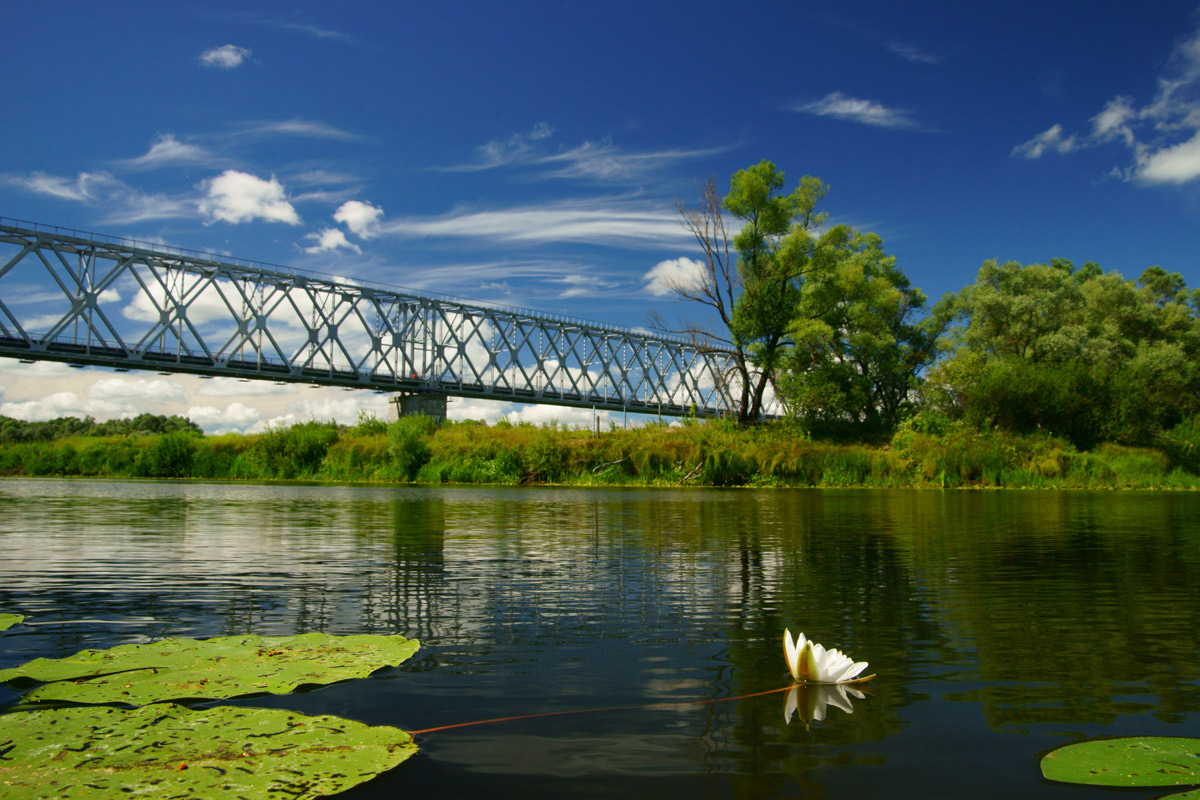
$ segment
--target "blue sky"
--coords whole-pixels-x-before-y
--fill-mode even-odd
[[[674,200],[692,201],[698,182],[714,175],[723,188],[733,172],[766,158],[778,163],[792,186],[804,173],[819,176],[832,188],[823,204],[833,220],[876,232],[912,281],[933,299],[970,283],[984,259],[1090,261],[1131,278],[1155,264],[1200,282],[1200,8],[1195,1],[1149,3],[634,3],[311,3],[9,2],[5,8],[6,43],[0,54],[6,101],[0,142],[0,216],[83,229],[630,326],[643,325],[652,308],[675,320],[689,310],[661,292],[653,276],[699,255],[679,225]],[[0,414],[38,419],[71,412],[105,417],[142,411],[190,414],[210,430],[260,428],[269,422],[383,411],[380,397],[288,387],[202,384],[192,378],[113,373],[0,362]],[[455,416],[573,420],[573,412],[461,401],[450,407]]]

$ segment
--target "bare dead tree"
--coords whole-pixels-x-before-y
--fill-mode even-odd
[[[704,255],[701,274],[685,278],[664,279],[664,285],[679,298],[699,303],[712,309],[723,325],[719,331],[701,322],[687,321],[679,328],[670,327],[657,311],[651,311],[649,324],[657,330],[688,336],[701,352],[720,352],[733,356],[732,366],[726,373],[716,378],[723,383],[717,387],[723,392],[731,388],[738,394],[738,420],[743,423],[751,421],[751,387],[762,377],[749,358],[745,347],[732,333],[734,308],[743,288],[731,242],[732,238],[725,224],[722,198],[718,192],[715,178],[711,177],[698,187],[699,204],[693,207],[678,199],[675,204],[685,228],[692,234]]]

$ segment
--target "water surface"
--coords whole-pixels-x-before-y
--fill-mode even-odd
[[[1111,798],[1113,791],[1052,784],[1041,779],[1036,756],[1052,746],[1094,735],[1200,735],[1200,495],[1156,493],[389,488],[11,480],[0,482],[0,610],[24,613],[28,624],[0,635],[0,666],[159,637],[307,632],[404,634],[423,641],[418,657],[373,677],[295,695],[239,700],[417,730],[489,717],[706,700],[714,703],[540,718],[426,734],[418,757],[342,797],[480,797],[501,789],[528,797],[880,797]],[[785,626],[868,662],[878,677],[848,711],[828,705],[824,721],[784,720],[784,693],[727,701],[789,685],[780,642]]]

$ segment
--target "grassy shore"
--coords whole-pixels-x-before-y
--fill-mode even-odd
[[[203,436],[181,431],[151,435],[71,436],[45,441],[0,443],[0,475],[174,478],[234,480],[309,480],[334,482],[511,485],[526,484],[664,486],[1124,489],[1199,489],[1200,479],[1166,449],[1136,448],[1107,444],[1084,453],[1057,437],[951,427],[928,433],[909,423],[887,441],[872,444],[813,441],[795,426],[780,422],[746,429],[722,422],[694,422],[680,426],[658,425],[600,433],[523,425],[449,422],[436,429],[430,420],[418,416],[387,425],[371,418],[351,427],[313,421],[260,434]]]

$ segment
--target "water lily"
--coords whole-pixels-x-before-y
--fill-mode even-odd
[[[856,677],[868,666],[868,662],[854,662],[847,656],[836,649],[827,650],[821,645],[807,640],[804,634],[800,633],[794,643],[789,630],[785,629],[784,644],[786,659],[793,678],[800,683],[821,683],[830,684],[867,682],[875,676]]]
[[[796,684],[791,687],[785,702],[785,724],[790,724],[792,717],[798,713],[801,720],[807,728],[812,721],[824,721],[828,706],[833,706],[848,714],[853,712],[851,697],[858,699],[865,699],[865,694],[844,684]]]

